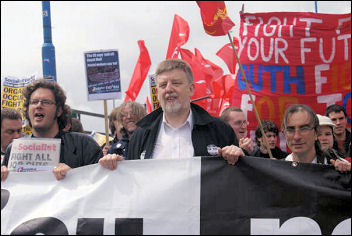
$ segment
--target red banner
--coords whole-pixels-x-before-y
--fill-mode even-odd
[[[339,104],[344,106],[348,114],[348,121],[350,125],[351,109],[351,14],[322,14],[302,12],[270,12],[272,13],[241,14],[240,43],[239,57],[246,75],[259,114],[262,120],[267,119],[273,121],[280,127],[285,109],[291,104],[296,103],[309,105],[319,114],[324,114],[326,107],[332,104]],[[246,114],[249,122],[249,130],[255,130],[257,126],[257,120],[246,89],[244,79],[238,71],[234,89],[234,93],[230,105],[241,107]]]

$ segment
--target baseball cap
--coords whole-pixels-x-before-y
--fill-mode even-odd
[[[317,114],[317,116],[319,120],[319,125],[321,126],[325,125],[333,127],[335,127],[335,125],[331,120],[329,117],[325,116],[324,116]]]

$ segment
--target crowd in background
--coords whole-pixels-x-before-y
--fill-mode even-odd
[[[255,141],[248,137],[247,127],[248,123],[244,112],[239,107],[227,107],[218,118],[210,116],[204,109],[189,101],[194,92],[193,75],[188,64],[178,58],[160,63],[156,73],[157,78],[158,98],[162,107],[147,115],[144,105],[134,102],[125,102],[112,110],[109,116],[109,125],[113,140],[106,145],[100,146],[89,136],[85,134],[82,125],[78,119],[72,117],[72,110],[66,103],[66,97],[62,88],[54,82],[50,82],[43,79],[35,81],[26,87],[23,94],[25,98],[24,109],[24,116],[32,128],[32,138],[61,138],[60,162],[53,170],[55,176],[58,180],[64,178],[69,169],[99,162],[104,168],[115,169],[118,161],[125,159],[169,158],[179,158],[183,156],[197,156],[218,155],[224,159],[230,164],[234,165],[240,156],[251,156],[309,163],[332,164],[340,172],[350,171],[351,134],[347,127],[347,113],[342,106],[335,104],[327,107],[325,114],[316,114],[312,108],[303,104],[294,104],[287,108],[280,129],[274,122],[267,120],[261,121],[262,127],[258,126],[255,132]],[[11,149],[11,140],[22,137],[22,114],[14,110],[3,108],[1,112],[1,145],[2,165],[1,170],[2,180],[6,179],[8,173],[7,166]],[[288,152],[281,150],[276,144],[280,131],[285,135]]]

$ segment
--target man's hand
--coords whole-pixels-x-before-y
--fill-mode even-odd
[[[110,148],[110,145],[108,144],[106,145],[105,145],[102,151],[104,156],[106,156],[109,148]]]
[[[336,160],[331,159],[330,162],[332,164],[333,164],[336,170],[342,172],[346,172],[351,171],[351,163],[342,161],[338,159]]]
[[[119,155],[115,154],[108,154],[99,160],[99,164],[103,167],[108,169],[113,170],[117,168],[117,161],[122,161],[123,159],[123,157]]]
[[[57,180],[61,180],[65,178],[66,174],[70,169],[71,171],[71,167],[70,167],[67,165],[63,163],[59,163],[58,165],[54,167],[53,172]]]
[[[9,172],[7,167],[5,166],[1,166],[1,181],[5,181],[7,178]]]
[[[226,161],[227,159],[228,164],[235,165],[238,160],[240,156],[244,156],[242,149],[234,145],[230,145],[232,146],[227,146],[221,149],[222,148],[218,148],[218,155],[223,157]]]
[[[249,138],[241,138],[239,141],[239,147],[247,151],[248,154],[252,153],[254,149],[254,145],[253,141]]]

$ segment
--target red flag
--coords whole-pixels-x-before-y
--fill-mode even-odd
[[[213,81],[212,84],[214,92],[211,97],[216,98],[231,98],[233,93],[235,81],[234,77],[230,74],[226,74],[228,75],[224,75]]]
[[[224,98],[223,100],[222,98],[221,104],[219,108],[216,116],[220,116],[223,110],[224,110],[228,107],[230,106],[230,98]]]
[[[216,79],[221,76],[223,75],[223,71],[221,67],[218,66],[209,60],[204,58],[201,53],[196,47],[195,50],[195,57],[199,60],[201,67],[201,69],[204,75],[204,77],[207,81],[207,82],[211,84],[212,80]]]
[[[195,91],[193,96],[191,98],[192,100],[195,99],[208,96],[210,93],[210,89],[208,88],[209,84],[207,84],[204,78],[201,68],[201,64],[199,61],[191,51],[187,49],[183,49],[181,48],[180,50],[181,54],[181,58],[189,64],[192,69],[195,87]],[[207,108],[207,100],[201,100],[195,103],[199,105],[205,109]]]
[[[197,99],[208,96],[211,97],[213,90],[212,85],[212,81],[223,74],[223,72],[221,68],[205,58],[204,59],[199,50],[195,49],[195,55],[190,51],[186,49],[180,49],[181,54],[181,58],[187,62],[191,66],[194,78],[195,90],[194,94],[190,99]],[[209,98],[194,102],[206,110],[212,115],[216,115],[219,107],[220,98],[215,98],[213,99]]]
[[[224,61],[228,68],[231,74],[235,74],[237,62],[235,56],[231,43],[229,43],[225,45],[215,54],[218,56]],[[233,37],[233,42],[236,52],[238,53],[239,46],[239,42],[237,38],[235,37]]]
[[[147,112],[148,114],[152,112],[153,111],[152,108],[151,104],[147,95],[146,102]]]
[[[213,36],[219,36],[226,35],[229,30],[235,25],[228,16],[227,13],[226,7],[224,1],[197,1],[197,3],[200,8],[203,25],[206,33]]]
[[[174,58],[178,58],[178,55],[180,51],[180,47],[186,43],[188,41],[190,29],[189,28],[188,22],[176,14],[175,14],[171,33],[167,52],[166,59]]]
[[[134,101],[126,92],[126,95],[124,101],[125,102],[130,101]]]
[[[149,54],[147,48],[145,47],[144,40],[139,40],[138,43],[140,50],[140,54],[136,65],[127,91],[125,92],[126,94],[125,101],[135,101],[137,97],[144,82],[148,72],[151,65],[151,62]]]

